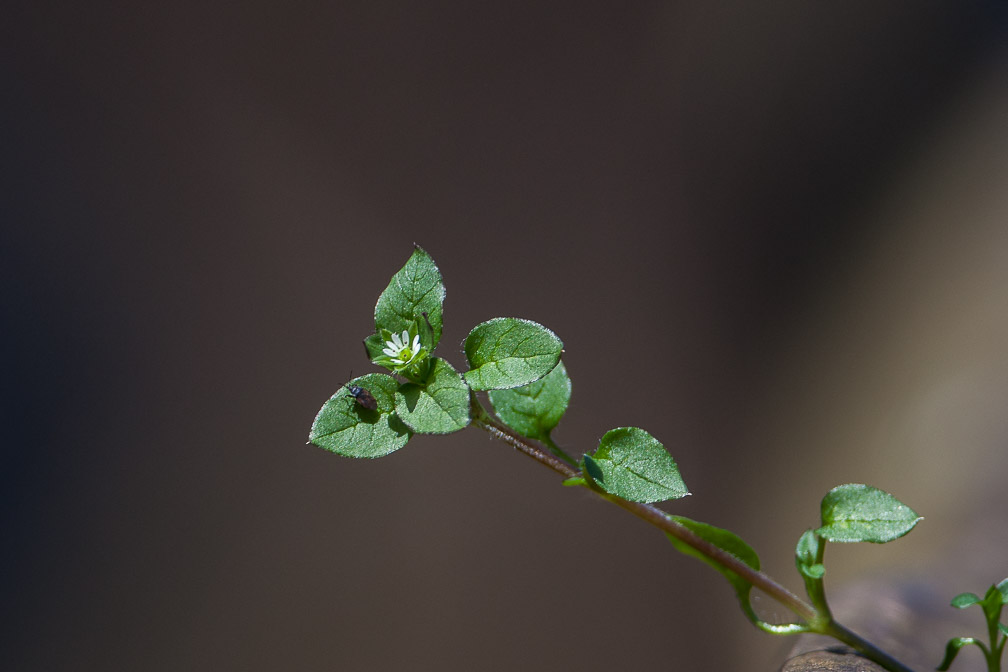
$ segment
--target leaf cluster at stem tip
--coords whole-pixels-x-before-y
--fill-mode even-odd
[[[473,391],[517,389],[543,379],[558,367],[563,344],[552,331],[532,321],[510,318],[495,318],[474,327],[463,345],[470,368],[462,373],[434,354],[443,332],[443,304],[446,293],[440,271],[429,255],[417,246],[405,264],[392,278],[378,299],[374,312],[375,332],[364,339],[365,350],[372,363],[389,371],[389,375],[376,373],[351,380],[325,403],[315,418],[308,442],[348,457],[380,457],[401,449],[414,434],[446,434],[460,430],[472,423],[471,404]],[[361,391],[374,395],[376,409],[361,403]],[[537,432],[546,431],[541,422]]]
[[[447,361],[434,355],[443,330],[444,284],[439,270],[426,251],[417,246],[403,267],[395,273],[374,307],[375,332],[363,340],[371,363],[389,370],[389,374],[370,374],[350,381],[325,403],[314,421],[308,441],[333,452],[350,457],[381,457],[402,448],[413,434],[444,434],[457,431],[471,424],[476,392],[486,392],[499,421],[518,436],[537,441],[572,467],[581,467],[581,475],[570,482],[632,501],[651,502],[679,498],[689,494],[675,463],[660,442],[641,428],[617,427],[603,436],[596,451],[577,462],[557,446],[550,435],[568,408],[572,384],[562,361],[563,342],[550,330],[531,320],[497,317],[476,325],[463,343],[468,369],[460,373]],[[374,408],[360,402],[369,392],[375,397]]]

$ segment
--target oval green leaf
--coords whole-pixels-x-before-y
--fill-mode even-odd
[[[559,338],[550,330],[535,322],[514,318],[495,318],[476,326],[466,338],[464,348],[470,367],[464,375],[467,383],[475,390],[509,389],[526,385],[543,377],[552,371],[559,361],[563,346]]]
[[[571,383],[563,363],[559,362],[551,372],[542,378],[527,385],[511,389],[491,390],[488,396],[497,415],[505,424],[523,436],[538,440],[546,439],[559,422],[567,408],[571,393]]]
[[[966,592],[958,595],[953,598],[950,604],[953,607],[960,609],[966,608],[982,601],[978,595],[970,592]]]
[[[412,383],[403,384],[395,394],[395,404],[396,412],[405,424],[416,433],[429,434],[444,434],[458,431],[470,423],[470,390],[459,373],[445,360],[438,358],[432,358],[430,371],[423,385]]]
[[[319,447],[347,457],[368,458],[382,457],[403,447],[411,436],[411,432],[394,413],[395,405],[394,397],[398,384],[392,377],[383,374],[373,373],[353,379],[326,402],[315,417],[309,436],[309,442]],[[376,402],[377,410],[370,410],[362,406],[350,393],[349,386],[358,386],[368,391]]]
[[[429,255],[418,245],[408,261],[392,278],[388,286],[380,296],[375,308],[375,321],[377,333],[384,329],[395,334],[413,328],[425,321],[429,322],[431,333],[431,350],[436,346],[442,334],[443,306],[445,289],[440,272]],[[369,354],[373,354],[369,345]]]
[[[667,537],[677,550],[687,555],[699,559],[715,569],[728,580],[735,592],[743,611],[752,623],[762,630],[775,634],[794,634],[809,630],[806,625],[797,623],[783,624],[770,624],[759,618],[752,606],[750,600],[751,584],[736,573],[667,532]],[[727,530],[679,516],[669,515],[669,518],[681,524],[709,543],[734,556],[753,569],[758,571],[760,567],[759,558],[755,551],[738,536]]]
[[[689,494],[673,459],[660,442],[643,429],[632,427],[624,427],[611,430],[602,437],[599,447],[593,456],[585,455],[585,474],[605,491],[631,501],[644,502],[654,502],[681,498]]]
[[[682,524],[706,541],[737,558],[756,571],[760,570],[760,561],[756,552],[737,535],[727,530],[681,516],[669,515],[670,518]],[[676,549],[685,554],[699,559],[716,569],[732,584],[740,598],[748,602],[748,595],[752,586],[749,582],[727,568],[671,535],[667,535]]]
[[[887,492],[862,484],[845,484],[832,489],[824,498],[821,505],[822,527],[815,532],[829,541],[844,543],[862,542],[883,543],[899,538],[908,533],[922,518],[911,509]]]

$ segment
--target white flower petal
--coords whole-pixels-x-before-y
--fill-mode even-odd
[[[387,356],[395,358],[398,353],[394,350],[390,348],[386,347],[382,352]]]
[[[413,353],[419,352],[420,348],[420,338],[419,334],[414,337],[413,343],[411,349],[415,352]]]

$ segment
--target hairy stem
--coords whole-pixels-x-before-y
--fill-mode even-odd
[[[829,635],[854,648],[871,660],[894,672],[911,672],[913,671],[869,642],[833,620],[828,611],[821,613],[768,575],[751,567],[733,555],[707,541],[654,505],[630,501],[589,487],[593,492],[658,528],[735,573],[793,612],[810,625],[810,631]],[[495,420],[472,392],[471,397],[473,424],[559,474],[567,479],[580,476],[580,472],[548,450],[521,437]]]

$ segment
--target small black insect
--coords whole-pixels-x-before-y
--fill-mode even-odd
[[[348,385],[348,391],[351,397],[355,399],[357,404],[366,409],[374,411],[377,410],[377,402],[371,393],[365,388],[355,385]]]

